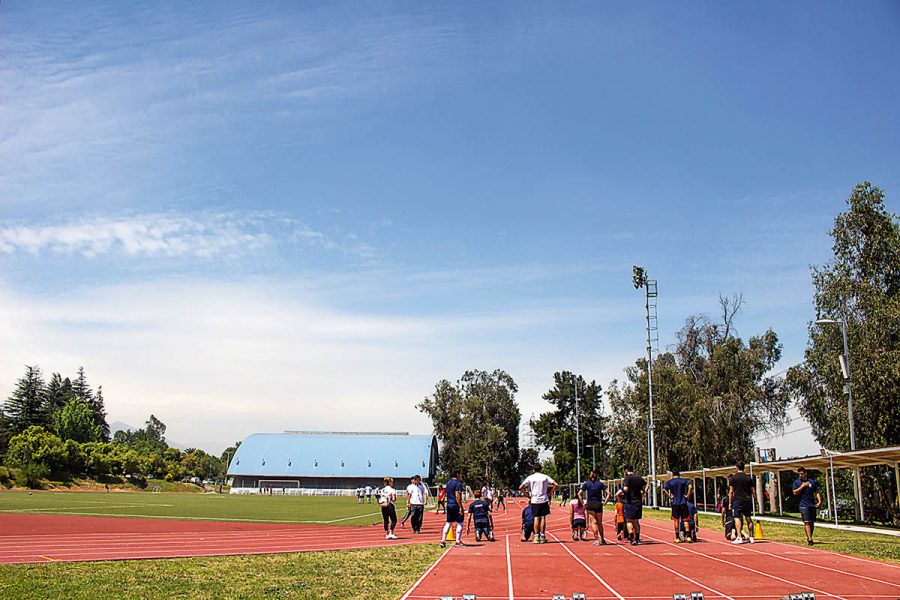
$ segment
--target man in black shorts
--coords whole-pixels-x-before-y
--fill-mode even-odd
[[[737,472],[731,476],[729,483],[729,500],[735,521],[736,536],[732,544],[741,544],[747,541],[754,544],[752,514],[753,479],[745,473],[745,464],[742,460],[736,463]],[[744,536],[743,525],[746,520],[749,536]]]
[[[583,484],[581,488],[578,492],[578,496],[585,505],[585,511],[588,518],[588,524],[595,538],[594,545],[604,545],[606,544],[602,521],[602,516],[603,506],[610,496],[606,484],[598,480],[598,475],[595,471],[591,471],[589,475],[589,480]]]
[[[813,534],[816,518],[816,511],[821,506],[822,500],[817,483],[813,479],[809,478],[806,468],[802,466],[798,468],[798,479],[793,482],[792,489],[792,494],[799,497],[799,508],[804,525],[808,545],[813,545]]]
[[[675,533],[675,543],[679,543],[683,541],[692,541],[693,537],[690,530],[690,516],[688,508],[688,501],[690,498],[692,490],[692,486],[691,482],[684,478],[680,477],[680,472],[676,467],[671,470],[673,478],[666,482],[663,488],[669,494],[671,502],[671,517],[673,522]]]
[[[446,522],[443,528],[441,542],[441,547],[445,547],[447,535],[451,528],[455,526],[456,539],[455,546],[463,546],[462,535],[465,512],[463,497],[463,485],[461,481],[461,472],[457,470],[453,472],[453,476],[447,484],[446,489],[447,502],[446,509]]]
[[[617,498],[621,496],[623,503],[623,512],[631,545],[640,545],[640,520],[642,516],[642,509],[646,488],[646,481],[634,473],[634,469],[631,465],[624,467],[625,475],[622,488],[617,493]]]

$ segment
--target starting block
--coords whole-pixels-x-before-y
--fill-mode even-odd
[[[803,592],[799,593],[793,593],[786,596],[781,599],[783,600],[815,600],[815,594],[811,592]]]
[[[704,600],[704,594],[701,592],[691,592],[690,595],[690,600]]]
[[[565,596],[561,594],[555,594],[552,596],[552,600],[566,600]]]
[[[674,600],[687,600],[687,595],[685,594],[674,594],[672,598]]]
[[[476,595],[474,594],[465,594],[462,596],[462,600],[476,600]]]
[[[585,594],[581,593],[574,593],[572,596],[572,600],[585,600]]]
[[[673,600],[704,600],[704,596],[702,592],[692,592],[689,594],[673,594]]]

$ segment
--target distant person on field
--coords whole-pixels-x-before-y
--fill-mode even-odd
[[[519,488],[521,492],[529,491],[530,497],[530,503],[535,520],[535,535],[534,544],[546,543],[546,519],[550,513],[550,501],[557,484],[552,478],[540,472],[540,465],[536,464],[533,469],[533,473],[523,481]]]
[[[685,540],[693,541],[689,523],[688,525],[689,516],[688,503],[693,487],[690,481],[681,477],[679,469],[673,467],[672,472],[674,477],[665,483],[663,488],[669,495],[671,502],[671,518],[673,522],[675,537],[675,543],[680,543]]]
[[[482,497],[482,492],[477,489],[473,491],[474,499],[469,505],[468,510],[468,520],[466,530],[467,535],[474,520],[475,528],[475,539],[480,542],[483,536],[491,542],[494,542],[493,528],[493,524],[491,512],[491,503]]]
[[[570,523],[572,530],[572,537],[574,541],[582,541],[586,539],[586,529],[587,525],[586,520],[586,506],[579,495],[570,503]]]
[[[411,511],[409,499],[409,495],[410,487],[415,483],[415,478],[411,476],[410,480],[410,484],[406,488],[407,496],[407,509],[405,515],[401,519],[399,523],[399,527],[404,527],[406,522],[411,518]]]
[[[562,488],[560,496],[561,497],[560,506],[561,507],[565,506],[568,502],[570,494],[568,486]]]
[[[367,503],[371,503],[372,493],[372,487],[368,485],[366,485],[365,490],[366,500],[367,498]]]
[[[447,535],[451,528],[455,526],[456,539],[455,546],[464,546],[462,539],[463,527],[465,512],[463,497],[464,486],[461,480],[461,472],[457,470],[453,472],[453,477],[449,480],[445,489],[446,497],[446,521],[442,530],[441,547],[445,547]]]
[[[534,528],[535,520],[531,506],[529,503],[522,512],[522,528],[521,541],[526,542],[529,540],[534,533]]]
[[[414,534],[420,533],[423,521],[425,507],[428,495],[428,489],[422,482],[421,475],[415,475],[407,489],[408,514],[410,515],[412,529]]]
[[[807,539],[807,544],[811,546],[814,544],[813,539],[813,534],[815,525],[817,509],[821,506],[822,500],[817,483],[808,477],[808,473],[806,468],[802,466],[798,468],[798,479],[793,482],[793,495],[799,496],[799,507]]]
[[[602,516],[604,504],[609,500],[610,494],[606,484],[598,479],[598,474],[592,470],[589,474],[588,481],[584,482],[578,492],[578,499],[585,504],[585,510],[587,517],[588,524],[594,537],[594,545],[605,545],[606,543],[602,520]]]
[[[394,530],[397,524],[397,517],[395,508],[396,496],[396,492],[393,487],[394,480],[389,477],[384,477],[384,486],[379,490],[378,499],[378,503],[381,508],[385,533],[385,539],[390,540],[394,540],[398,539],[394,534]]]
[[[497,490],[495,503],[498,510],[502,504],[504,512],[508,511],[507,510],[505,500],[506,491],[502,487]]]
[[[621,490],[616,494],[621,496],[623,504],[623,512],[626,523],[626,528],[631,545],[641,545],[640,534],[643,502],[646,495],[646,481],[634,473],[634,469],[631,465],[624,467],[625,477]]]
[[[747,541],[754,543],[753,531],[752,510],[753,479],[745,473],[745,464],[742,460],[736,463],[737,472],[729,479],[729,501],[735,521],[736,536],[732,543],[741,544]],[[743,528],[745,521],[748,529],[748,535],[744,537]]]
[[[493,490],[492,490],[490,482],[486,482],[484,486],[482,487],[481,492],[482,497],[489,505],[493,506],[493,502],[494,494]]]
[[[447,495],[445,487],[443,485],[439,485],[438,488],[437,501],[435,513],[446,512]]]
[[[359,504],[363,503],[364,499],[364,488],[361,486],[359,486],[356,491],[357,495],[358,504]]]

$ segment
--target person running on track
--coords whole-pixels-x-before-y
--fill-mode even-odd
[[[422,482],[421,476],[417,474],[412,478],[412,482],[407,488],[408,513],[410,516],[412,529],[414,534],[420,533],[423,521],[425,507],[428,496],[428,489]]]
[[[794,496],[799,496],[799,507],[807,539],[807,544],[811,546],[814,544],[813,535],[815,525],[817,509],[821,506],[822,500],[817,483],[808,477],[808,473],[806,468],[802,466],[798,468],[798,479],[793,482],[792,491]]]
[[[525,508],[522,513],[522,523],[521,542],[527,542],[534,533],[534,527],[535,521],[530,503]]]
[[[540,465],[536,464],[533,469],[533,474],[526,478],[519,487],[520,491],[524,493],[528,488],[530,495],[530,502],[535,520],[535,535],[534,544],[546,543],[546,519],[550,512],[550,501],[557,484],[552,478],[540,472]]]
[[[465,514],[465,510],[463,502],[463,485],[461,479],[461,472],[457,470],[453,472],[453,477],[449,480],[445,489],[446,499],[446,521],[443,528],[441,540],[441,548],[446,547],[446,541],[447,535],[451,528],[455,526],[456,539],[455,546],[464,546],[462,540],[463,526]]]
[[[646,481],[634,472],[634,468],[629,465],[624,468],[626,476],[622,487],[617,496],[621,495],[623,502],[623,511],[627,530],[631,545],[640,545],[640,521],[642,517],[643,500],[646,494]]]
[[[574,541],[582,541],[586,540],[586,507],[579,494],[570,504],[570,522],[572,529],[572,537]]]
[[[754,544],[752,514],[752,501],[753,479],[745,473],[745,464],[742,460],[736,463],[737,472],[731,476],[729,483],[729,501],[735,521],[736,536],[732,543],[741,544],[747,541]],[[744,537],[743,526],[746,521],[748,531],[748,535]]]
[[[395,507],[396,493],[393,487],[394,480],[389,477],[384,477],[384,486],[382,487],[378,496],[378,503],[380,506],[383,519],[383,523],[385,534],[385,539],[390,540],[394,540],[399,539],[394,534],[394,530],[397,524],[397,517]]]
[[[502,487],[498,489],[496,496],[496,509],[500,510],[499,509],[502,504],[504,512],[508,511],[507,510],[505,499],[505,492]]]
[[[671,502],[671,518],[673,522],[675,534],[675,543],[680,543],[686,539],[692,541],[690,526],[686,523],[690,517],[687,504],[692,492],[692,486],[691,482],[684,478],[680,477],[680,471],[676,468],[672,469],[673,478],[666,482],[663,488],[669,495]]]
[[[569,491],[568,486],[562,488],[561,492],[561,496],[560,507],[565,506],[568,502],[570,494]]]
[[[491,503],[487,500],[483,498],[480,490],[475,490],[473,493],[475,499],[470,504],[468,508],[468,518],[466,532],[468,535],[473,519],[475,526],[475,537],[476,541],[480,542],[483,536],[491,542],[495,541],[493,533],[493,524],[491,512]]]
[[[602,520],[603,505],[611,498],[606,484],[598,479],[598,474],[594,471],[589,472],[589,478],[582,486],[578,493],[578,499],[584,503],[588,522],[590,528],[594,538],[594,545],[605,545],[606,543]]]

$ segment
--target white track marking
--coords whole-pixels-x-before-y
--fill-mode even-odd
[[[508,588],[509,600],[514,600],[514,595],[513,580],[511,568],[511,558],[509,542],[509,534],[506,537],[506,560],[508,580]]]
[[[734,598],[688,577],[685,575],[658,562],[653,560],[638,553],[623,545],[615,545],[618,547],[641,559],[657,566],[687,581],[705,589],[713,593],[718,596],[725,598],[729,600],[734,600]]]
[[[588,565],[577,556],[562,543],[558,537],[552,533],[550,534],[559,544],[562,548],[580,564],[611,593],[619,600],[627,600],[615,590],[602,578]]]
[[[412,593],[448,554],[453,547],[451,544],[438,558],[420,577],[407,591],[399,600],[406,600],[410,597]]]

